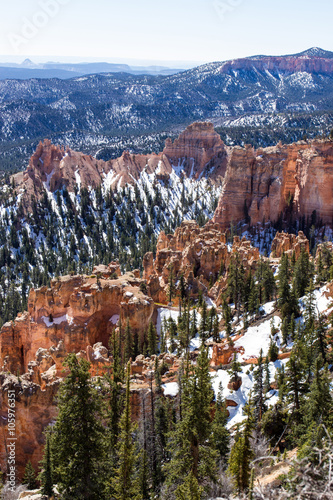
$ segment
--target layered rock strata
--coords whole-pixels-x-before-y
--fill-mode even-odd
[[[149,293],[156,302],[164,304],[168,302],[168,290],[171,272],[175,284],[177,284],[182,274],[190,293],[191,297],[196,298],[200,290],[215,300],[219,301],[221,292],[226,286],[227,270],[233,255],[237,252],[241,261],[246,269],[253,267],[259,258],[259,250],[251,246],[250,242],[235,236],[232,249],[228,246],[226,236],[221,230],[218,224],[209,223],[201,229],[195,221],[186,221],[175,231],[174,235],[167,235],[163,232],[160,233],[157,244],[156,259],[151,252],[146,254],[143,261],[144,271],[143,277],[147,280]],[[224,271],[218,283],[213,288],[209,289],[210,283],[215,282],[220,273],[222,268]]]

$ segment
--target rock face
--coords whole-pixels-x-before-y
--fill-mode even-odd
[[[216,367],[228,365],[232,363],[235,354],[239,353],[244,354],[244,348],[235,348],[233,343],[237,340],[241,337],[241,335],[233,337],[233,341],[232,345],[227,339],[223,339],[220,343],[214,343],[212,347],[212,356],[210,364],[212,367]]]
[[[14,322],[6,323],[2,328],[0,334],[0,365],[6,371],[26,373],[30,362],[35,362],[36,353],[40,349],[46,350],[51,359],[42,361],[49,368],[56,363],[57,357],[61,359],[67,353],[72,352],[76,353],[98,343],[106,347],[112,330],[116,325],[120,316],[124,322],[128,317],[133,333],[137,333],[140,340],[155,312],[155,307],[152,299],[143,293],[139,288],[143,281],[132,273],[128,273],[122,276],[117,276],[114,272],[114,265],[110,265],[109,276],[104,269],[104,277],[88,276],[66,276],[58,279],[52,280],[50,289],[45,287],[30,291],[28,302],[28,312],[18,316]]]
[[[287,208],[292,209],[296,217],[310,217],[315,210],[318,219],[322,219],[323,223],[331,225],[333,214],[333,203],[331,194],[333,187],[333,143],[329,141],[314,141],[309,143],[303,142],[284,146],[280,145],[268,148],[255,150],[248,145],[244,148],[236,147],[232,149],[228,158],[228,162],[223,189],[213,221],[220,224],[222,230],[228,228],[231,223],[237,223],[249,216],[252,224],[276,220]]]
[[[187,177],[197,179],[205,172],[211,171],[213,178],[224,177],[227,164],[227,149],[224,144],[219,135],[214,129],[212,123],[202,123],[198,122],[191,125],[172,143],[171,139],[167,139],[165,148],[163,153],[168,159],[171,165],[180,167],[182,166]]]
[[[310,57],[305,54],[300,54],[298,55],[294,55],[281,57],[267,56],[263,56],[259,58],[254,57],[239,59],[228,61],[221,66],[220,73],[227,73],[231,71],[244,70],[255,68],[260,71],[264,71],[267,70],[273,73],[286,72],[292,73],[295,72],[322,73],[329,75],[333,73],[333,60],[324,56]]]
[[[209,290],[209,286],[211,279],[215,282],[220,272],[222,264],[226,272],[233,254],[238,253],[246,268],[252,267],[259,258],[259,250],[252,247],[249,241],[236,237],[231,251],[227,244],[226,235],[222,233],[218,224],[209,223],[201,229],[195,221],[186,221],[175,231],[174,235],[167,235],[163,232],[160,233],[157,244],[157,251],[155,261],[152,253],[147,253],[144,258],[144,277],[147,281],[150,294],[157,303],[167,303],[167,292],[170,279],[170,273],[172,272],[174,282],[177,282],[182,274],[190,290],[191,297],[197,297],[200,290],[215,300],[219,300],[220,293],[226,285],[226,273],[221,279],[216,286]]]
[[[18,193],[22,194],[21,199],[24,209],[31,209],[31,196],[41,197],[45,189],[53,192],[65,186],[70,192],[81,187],[96,187],[103,183],[107,188],[115,189],[130,184],[135,184],[143,173],[155,175],[156,181],[168,181],[173,172],[198,181],[205,174],[213,184],[223,185],[223,189],[213,221],[219,224],[224,231],[233,223],[237,223],[249,217],[252,224],[270,221],[276,221],[281,213],[288,209],[293,211],[296,217],[310,217],[315,210],[318,218],[331,226],[333,218],[333,203],[331,194],[333,189],[333,141],[323,141],[301,142],[256,150],[250,146],[244,147],[226,147],[211,123],[199,122],[191,125],[173,142],[168,138],[163,153],[147,155],[135,155],[124,152],[120,158],[105,162],[84,154],[56,146],[47,140],[39,144],[25,173],[14,176]],[[304,58],[299,64],[313,64],[314,60]]]
[[[299,231],[297,236],[293,234],[281,233],[277,233],[272,243],[271,252],[271,258],[280,258],[284,252],[290,256],[295,252],[296,261],[301,253],[302,249],[308,253],[309,253],[309,241],[306,237],[302,231]]]
[[[50,422],[56,418],[57,412],[54,400],[59,387],[59,379],[47,385],[42,391],[40,386],[30,381],[28,374],[22,376],[19,381],[16,376],[0,373],[0,417],[3,424],[7,422],[8,414],[8,390],[15,391],[16,398],[15,409],[15,416],[16,424],[15,437],[17,438],[15,447],[17,471],[20,478],[22,477],[26,463],[30,459],[36,468],[42,457],[42,453],[44,441],[44,437],[43,433]],[[7,463],[6,449],[1,443],[0,450],[0,462],[2,466]],[[2,437],[2,443],[5,436],[4,434]]]
[[[227,165],[227,149],[211,123],[202,122],[193,124],[186,129],[174,143],[168,138],[164,151],[158,154],[142,155],[133,155],[125,151],[120,158],[105,162],[94,158],[90,156],[54,145],[47,139],[40,143],[31,158],[27,170],[23,173],[14,176],[16,186],[19,192],[23,194],[22,199],[24,208],[31,208],[31,196],[40,197],[45,189],[53,192],[65,186],[70,192],[79,187],[90,187],[95,188],[104,182],[106,186],[115,189],[138,181],[142,173],[151,174],[155,173],[157,180],[167,181],[173,170],[190,178],[199,179],[201,175],[208,174],[212,181],[221,184]]]

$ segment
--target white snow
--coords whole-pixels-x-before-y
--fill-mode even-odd
[[[174,397],[178,394],[179,390],[179,387],[177,382],[171,382],[169,383],[163,384],[162,386],[164,393],[165,396],[170,396]]]
[[[58,325],[64,322],[67,322],[67,315],[63,315],[63,316],[55,318],[54,317],[52,322],[50,322],[49,317],[45,316],[42,316],[41,320],[42,319],[47,327],[53,326],[54,324]]]
[[[116,325],[118,323],[119,319],[120,316],[117,314],[116,314],[112,316],[109,321],[113,324]]]
[[[245,355],[238,355],[238,360],[241,362],[254,357],[258,357],[262,348],[264,357],[268,352],[270,342],[271,330],[271,320],[265,320],[259,326],[249,327],[244,336],[235,342],[235,347],[243,347],[245,350]],[[274,322],[274,326],[279,327],[281,320],[277,315],[273,317]]]

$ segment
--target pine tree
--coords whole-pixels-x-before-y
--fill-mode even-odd
[[[200,327],[199,332],[200,330],[200,336],[203,341],[205,341],[207,337],[207,304],[205,300],[204,299],[201,311],[201,318]]]
[[[250,464],[253,457],[253,449],[252,451],[250,440],[253,428],[253,419],[251,405],[251,400],[245,408],[245,414],[247,418],[242,433],[237,435],[229,457],[229,471],[234,480],[235,488],[238,494],[245,491],[250,487],[251,473],[251,469]]]
[[[232,333],[232,324],[231,326],[232,319],[232,315],[231,310],[225,299],[223,299],[222,307],[223,317],[225,325],[226,333],[227,338],[229,338]]]
[[[200,486],[196,477],[191,472],[186,478],[183,484],[178,487],[175,493],[176,500],[200,500],[203,498],[204,488]]]
[[[313,380],[310,386],[308,394],[306,396],[306,401],[304,404],[304,414],[306,423],[310,426],[314,422],[320,423],[320,421],[326,424],[329,424],[329,420],[333,407],[333,401],[330,389],[330,381],[327,366],[323,367],[324,362],[320,355],[315,361],[314,368],[314,373]]]
[[[290,424],[294,435],[298,437],[300,430],[300,424],[302,419],[301,406],[303,396],[307,389],[306,376],[306,365],[304,361],[305,354],[304,351],[304,346],[301,341],[294,344],[287,366],[287,370],[285,376],[285,390],[287,395],[286,399],[291,408],[291,419]]]
[[[191,328],[190,333],[191,338],[195,338],[198,332],[197,323],[197,314],[195,309],[193,309],[191,324]]]
[[[270,341],[268,353],[268,357],[271,362],[275,362],[278,359],[279,349],[275,341],[271,335],[270,340]]]
[[[150,321],[148,331],[148,348],[149,356],[151,356],[157,352],[157,335],[156,330],[152,322],[153,321]]]
[[[222,395],[223,393],[222,384],[220,383],[215,406],[215,412],[214,419],[212,423],[212,433],[211,438],[212,442],[219,454],[219,459],[225,459],[229,452],[230,439],[230,435],[228,430],[226,426],[228,419],[228,413],[225,402]]]
[[[235,351],[234,356],[230,369],[228,371],[229,376],[230,374],[231,380],[232,381],[236,381],[239,377],[238,373],[242,373],[242,370],[241,365],[237,360],[237,354]]]
[[[125,331],[125,340],[124,357],[124,361],[127,363],[129,359],[133,357],[133,339],[131,330],[129,322],[129,318],[127,318],[126,326]]]
[[[125,407],[120,422],[120,429],[119,438],[117,446],[117,466],[114,472],[114,476],[111,478],[112,496],[115,500],[123,500],[134,499],[140,494],[140,486],[135,479],[135,473],[136,453],[135,444],[133,441],[133,426],[131,422],[130,391],[130,361],[127,365],[126,376],[126,388]]]
[[[210,438],[212,430],[210,411],[213,393],[209,371],[209,361],[207,349],[202,343],[194,372],[190,377],[189,372],[188,361],[181,382],[181,417],[176,424],[174,429],[169,435],[168,450],[172,459],[165,466],[166,485],[170,489],[183,485],[191,472],[200,485],[209,478],[214,480],[216,472],[216,462],[217,454],[210,442]]]
[[[41,472],[39,477],[41,484],[41,494],[49,499],[53,494],[53,485],[52,472],[51,449],[51,429],[46,432],[46,440],[43,458],[41,462]]]
[[[261,422],[264,413],[266,409],[265,398],[264,379],[264,375],[263,352],[261,348],[256,367],[254,371],[254,378],[253,397],[254,415],[256,422]]]
[[[310,283],[310,281],[313,271],[312,266],[309,260],[309,255],[302,247],[301,253],[296,263],[294,271],[294,278],[296,297],[300,297],[304,296],[306,290]]]
[[[104,428],[101,423],[101,398],[98,392],[92,386],[89,373],[89,364],[85,359],[78,360],[75,354],[71,354],[66,358],[65,365],[71,371],[64,381],[59,392],[59,413],[52,434],[52,457],[54,466],[55,480],[61,493],[62,499],[69,500],[78,498],[96,500],[103,498],[103,478],[101,474],[100,465],[104,458],[103,437]]]
[[[169,303],[172,303],[172,300],[174,296],[174,288],[175,290],[174,279],[173,270],[172,265],[169,270],[168,290],[168,297]]]
[[[23,484],[26,485],[28,490],[33,490],[37,488],[36,472],[30,460],[29,460],[26,465],[23,478]]]

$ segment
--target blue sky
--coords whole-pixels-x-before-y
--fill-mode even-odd
[[[0,6],[0,60],[10,59],[19,61],[28,56],[37,61],[43,56],[48,60],[100,60],[148,63],[176,64],[184,68],[185,64],[222,60],[258,54],[285,54],[298,52],[313,46],[317,46],[333,51],[332,21],[333,15],[333,0],[278,0],[117,0],[12,0]]]

